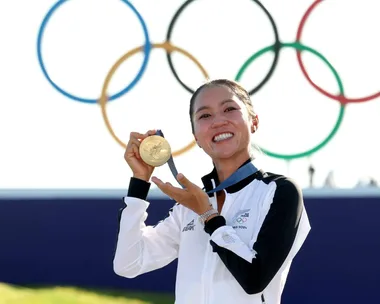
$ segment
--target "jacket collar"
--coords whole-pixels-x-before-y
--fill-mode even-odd
[[[260,170],[255,173],[245,178],[237,183],[226,188],[225,189],[227,193],[234,193],[239,191],[255,179],[258,178],[263,177],[264,173],[264,172]],[[215,188],[214,187],[212,181],[213,180],[215,184],[215,187],[219,185],[220,183],[216,170],[215,165],[213,169],[209,174],[208,174],[202,177],[201,179],[203,183],[204,187],[204,189],[206,192],[211,190]],[[246,164],[253,161],[253,160],[254,159],[250,158],[244,162],[239,168],[240,168]],[[209,194],[209,196],[213,196],[213,194]]]

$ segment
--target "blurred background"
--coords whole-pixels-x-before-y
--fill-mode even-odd
[[[380,45],[378,41],[380,3],[372,0],[302,0],[229,0],[159,0],[130,1],[112,0],[46,0],[32,1],[21,0],[0,2],[1,49],[0,64],[1,94],[0,135],[0,303],[173,303],[176,261],[164,268],[132,280],[120,278],[113,273],[112,262],[118,227],[118,211],[122,206],[122,197],[126,195],[131,173],[123,158],[124,147],[131,131],[144,132],[153,128],[162,129],[174,152],[190,146],[174,158],[177,169],[200,186],[200,178],[212,169],[212,164],[200,148],[190,145],[193,140],[188,112],[191,92],[204,82],[207,77],[236,79],[249,91],[261,124],[252,141],[257,146],[256,163],[261,169],[291,176],[302,186],[312,229],[306,242],[293,264],[283,296],[283,303],[378,303],[380,233],[380,170],[378,136],[380,129]],[[174,203],[151,185],[148,224],[156,224]],[[151,44],[164,43],[169,36],[171,45],[181,50],[171,54],[172,70],[162,45],[150,49]],[[167,165],[156,168],[156,176],[176,184]],[[110,70],[123,55],[138,47],[142,49],[124,60],[116,69]],[[110,98],[103,113],[99,101],[102,93]],[[173,17],[182,6],[183,10],[173,22]],[[107,128],[104,112],[109,122]]]

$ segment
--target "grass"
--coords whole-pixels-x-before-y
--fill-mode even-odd
[[[174,304],[174,296],[165,294],[155,294],[151,293],[102,290],[83,289],[74,287],[26,287],[0,283],[0,304]]]

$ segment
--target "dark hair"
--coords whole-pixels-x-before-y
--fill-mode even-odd
[[[194,111],[194,107],[195,101],[198,96],[203,89],[210,88],[216,86],[224,86],[230,89],[234,94],[236,96],[244,103],[248,111],[249,115],[255,118],[256,116],[249,94],[241,85],[234,81],[226,79],[215,79],[217,80],[212,80],[205,83],[198,88],[193,94],[190,101],[190,107],[189,112],[192,130],[194,134],[194,126],[192,118]]]

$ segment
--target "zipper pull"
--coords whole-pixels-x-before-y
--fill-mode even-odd
[[[261,294],[261,300],[263,304],[265,304],[265,301],[264,294]]]

